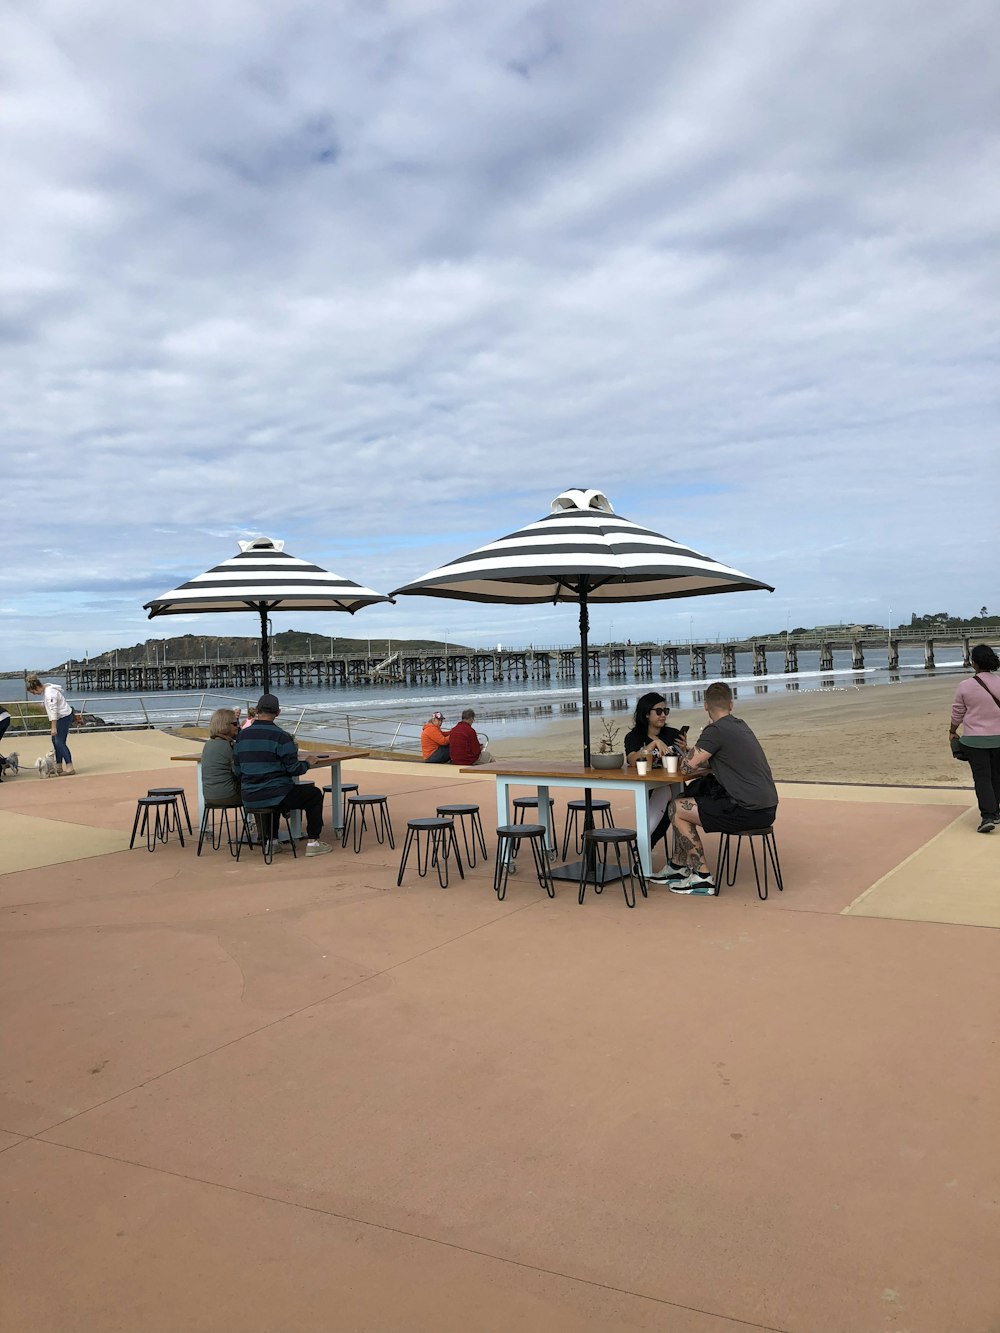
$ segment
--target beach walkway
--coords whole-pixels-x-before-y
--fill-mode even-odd
[[[676,897],[657,887],[630,912],[614,886],[578,907],[573,885],[550,902],[524,872],[497,903],[488,863],[442,890],[434,877],[394,885],[405,820],[450,800],[478,800],[492,834],[493,781],[434,766],[352,761],[344,778],[390,796],[398,851],[374,844],[317,859],[228,855],[176,845],[127,851],[136,798],[149,786],[184,783],[193,807],[196,770],[169,757],[199,747],[151,732],[73,738],[81,776],[40,782],[31,769],[0,785],[1,1046],[0,1051],[0,1326],[12,1333],[368,1330],[440,1333],[667,1330],[671,1333],[991,1333],[1000,1317],[1000,1064],[997,1059],[1000,834],[979,837],[969,791],[783,785],[778,832],[786,892],[759,903],[749,863],[718,899]]]

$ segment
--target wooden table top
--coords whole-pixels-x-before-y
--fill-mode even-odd
[[[329,747],[318,752],[329,759],[330,763],[369,757],[369,751],[353,750],[341,750]],[[200,761],[201,753],[196,754],[176,755],[170,756],[171,761],[183,761],[196,762]],[[317,751],[304,750],[304,753],[316,757]],[[326,764],[319,764],[320,768]]]
[[[499,762],[460,768],[462,774],[488,774],[507,777],[521,777],[533,779],[556,778],[578,778],[582,786],[599,782],[640,782],[650,785],[671,784],[681,784],[696,776],[679,772],[671,774],[659,768],[642,775],[638,774],[633,767],[624,766],[618,769],[586,768],[581,761],[557,761],[544,764],[537,762]]]

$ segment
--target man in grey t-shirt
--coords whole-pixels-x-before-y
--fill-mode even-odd
[[[707,769],[709,776],[705,790],[696,795],[683,795],[672,801],[673,852],[663,872],[652,879],[666,883],[673,893],[716,895],[718,891],[708,867],[699,830],[734,833],[768,827],[774,822],[778,797],[771,771],[759,741],[746,723],[732,715],[733,697],[731,688],[724,682],[715,682],[705,690],[704,706],[711,720],[684,761],[685,771]]]

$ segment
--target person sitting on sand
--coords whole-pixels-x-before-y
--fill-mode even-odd
[[[646,759],[652,767],[662,764],[663,757],[668,753],[686,748],[686,727],[683,732],[670,726],[666,722],[670,709],[662,692],[651,691],[641,696],[637,703],[634,715],[634,725],[625,738],[624,747],[627,765],[633,768],[638,760]],[[663,837],[669,825],[668,807],[672,792],[668,785],[652,786],[648,790],[648,817],[651,846]]]
[[[453,765],[470,766],[495,762],[494,757],[489,750],[480,743],[478,736],[472,725],[475,719],[475,712],[471,709],[464,709],[460,721],[449,732],[449,743],[450,761]]]
[[[219,708],[213,713],[209,725],[210,738],[204,745],[200,761],[203,796],[207,805],[233,807],[241,805],[241,789],[234,765],[233,749],[239,726],[233,710],[229,708]]]
[[[424,763],[450,763],[449,742],[450,731],[445,731],[442,726],[444,719],[443,714],[439,711],[435,711],[424,725],[421,732],[421,749]]]
[[[718,681],[705,689],[704,707],[710,719],[693,749],[682,758],[682,770],[693,775],[698,769],[708,771],[696,794],[676,797],[670,807],[673,830],[673,859],[668,861],[663,871],[651,877],[654,882],[664,882],[673,893],[715,895],[719,892],[707,864],[699,831],[733,833],[770,827],[774,823],[778,797],[771,770],[758,739],[743,720],[732,716],[733,694],[729,685]]]
[[[234,748],[234,769],[240,781],[243,804],[248,811],[275,810],[282,815],[296,809],[305,812],[307,832],[306,856],[315,856],[330,852],[331,846],[320,841],[323,824],[323,791],[312,783],[298,784],[294,779],[317,765],[329,763],[329,756],[315,755],[301,759],[293,738],[274,722],[280,711],[279,701],[272,693],[261,695],[256,706],[256,717],[252,725],[238,732]]]

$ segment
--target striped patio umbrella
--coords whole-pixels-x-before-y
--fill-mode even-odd
[[[590,767],[588,606],[593,603],[624,603],[774,588],[616,514],[606,497],[597,490],[570,489],[555,497],[548,515],[520,530],[458,558],[396,590],[390,595],[423,595],[472,601],[515,604],[574,602],[579,604],[582,672],[584,763]]]
[[[238,554],[144,605],[150,619],[162,615],[232,612],[255,610],[260,615],[261,635],[262,680],[264,691],[270,689],[270,660],[267,627],[268,616],[275,611],[344,611],[352,614],[362,607],[393,599],[284,552],[284,542],[261,537],[250,541],[240,541]]]

